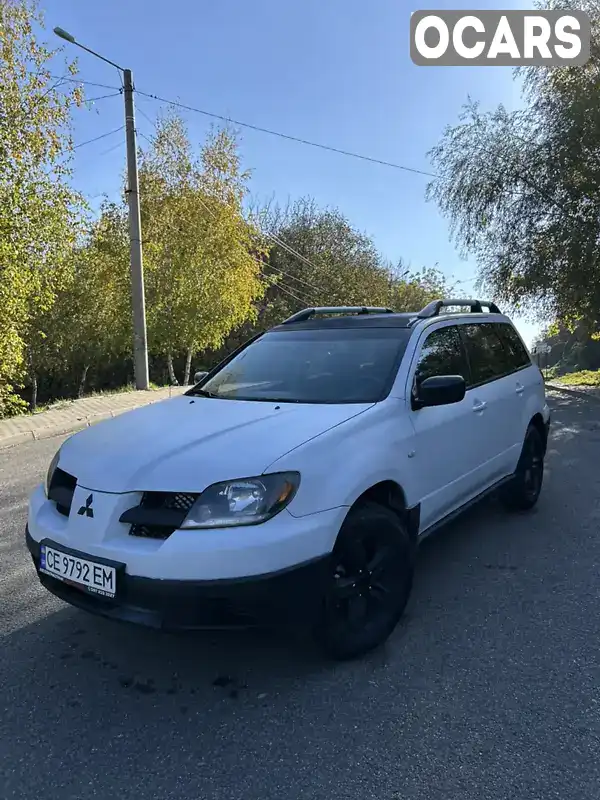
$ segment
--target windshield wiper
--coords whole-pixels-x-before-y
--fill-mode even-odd
[[[235,399],[246,401],[258,402],[275,403],[304,403],[309,401],[288,398],[278,397],[239,397]]]
[[[221,396],[204,389],[200,388],[193,388],[185,393],[189,396],[201,396],[211,398],[220,398]]]

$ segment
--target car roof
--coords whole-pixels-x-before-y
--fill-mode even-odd
[[[326,316],[315,316],[305,320],[285,322],[273,327],[270,332],[334,329],[389,328],[402,328],[407,329],[421,327],[435,323],[452,321],[497,322],[512,324],[509,318],[502,314],[495,313],[467,312],[453,312],[426,318],[419,317],[419,312],[408,312],[404,313],[361,314]]]
[[[444,322],[456,320],[460,321],[479,322],[497,322],[512,324],[511,320],[505,315],[500,313],[472,312],[450,312],[445,314],[441,314],[434,317],[426,318],[419,318],[419,322],[432,323],[439,321]]]
[[[317,316],[297,322],[286,322],[269,329],[273,331],[290,331],[341,328],[409,328],[416,319],[418,312],[409,313],[356,314],[345,316]]]

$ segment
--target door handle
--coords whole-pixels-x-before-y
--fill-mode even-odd
[[[477,402],[477,401],[473,404],[472,411],[478,413],[476,412],[481,412],[485,410],[487,406],[487,403],[483,401]]]
[[[515,390],[518,395],[522,395],[524,391],[524,386],[518,383]]]

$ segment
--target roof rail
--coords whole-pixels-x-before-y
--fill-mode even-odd
[[[487,307],[490,313],[501,313],[497,305],[492,302],[469,299],[449,299],[447,300],[441,300],[433,301],[423,308],[418,314],[418,318],[423,319],[438,316],[443,308],[455,306],[468,306],[470,309],[470,313],[485,313],[483,307]]]
[[[380,307],[347,307],[342,306],[338,307],[319,307],[307,308],[296,313],[280,324],[288,324],[306,321],[312,317],[318,315],[337,314],[341,315],[352,314],[374,314],[395,313],[393,309]]]

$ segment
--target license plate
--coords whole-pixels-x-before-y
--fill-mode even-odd
[[[116,579],[117,571],[114,567],[62,551],[51,546],[42,544],[40,551],[40,571],[66,583],[74,585],[93,593],[112,598],[116,596]]]

